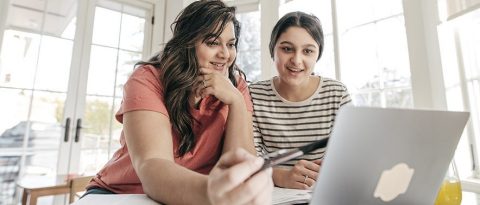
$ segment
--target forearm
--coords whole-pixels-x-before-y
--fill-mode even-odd
[[[224,153],[235,148],[240,147],[246,150],[255,156],[256,154],[255,148],[253,142],[253,130],[252,126],[251,113],[247,111],[246,105],[242,95],[241,96],[240,92],[237,98],[233,103],[229,105],[229,110],[226,125],[224,147]]]
[[[207,191],[207,176],[197,173],[177,165],[172,161],[156,158],[158,159],[149,159],[140,164],[137,172],[142,184],[145,193],[150,197],[155,200],[165,204],[209,204],[206,189]]]
[[[274,185],[280,187],[286,187],[284,181],[284,180],[287,176],[288,170],[286,168],[278,167],[274,167],[272,171],[272,176]]]

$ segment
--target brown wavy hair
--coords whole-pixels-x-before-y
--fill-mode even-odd
[[[138,63],[135,65],[151,65],[157,68],[161,73],[159,81],[164,85],[164,100],[174,132],[178,133],[179,141],[179,145],[178,150],[175,150],[175,156],[179,157],[183,156],[195,147],[195,136],[192,129],[193,118],[190,112],[189,97],[192,92],[196,77],[200,75],[198,62],[195,53],[195,45],[199,40],[203,43],[210,38],[218,38],[228,23],[233,21],[236,39],[235,46],[236,49],[240,35],[240,25],[235,16],[236,8],[226,6],[221,0],[200,0],[192,3],[182,10],[170,27],[173,32],[173,38],[166,43],[164,50],[147,61]],[[233,85],[237,86],[236,76],[239,75],[245,78],[244,74],[234,62],[228,69],[228,76]]]

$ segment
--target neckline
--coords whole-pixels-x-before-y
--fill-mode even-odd
[[[283,103],[293,105],[298,105],[309,104],[320,91],[323,84],[324,77],[318,76],[319,77],[319,81],[318,86],[313,94],[306,99],[302,101],[290,101],[282,97],[279,93],[275,87],[274,83],[274,79],[279,77],[277,75],[269,80],[270,84],[271,87],[274,93]]]

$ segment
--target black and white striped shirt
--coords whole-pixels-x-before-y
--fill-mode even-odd
[[[320,77],[320,82],[316,92],[312,96],[305,100],[300,102],[290,102],[280,96],[273,85],[273,79],[258,82],[250,85],[250,91],[252,98],[254,111],[253,114],[253,126],[255,147],[258,155],[274,152],[280,149],[289,149],[296,148],[321,139],[328,137],[331,132],[336,114],[341,106],[351,102],[349,94],[344,84],[338,81],[328,78]],[[323,158],[324,153],[324,149],[318,149],[313,152],[286,163],[282,165],[293,166],[299,159],[312,160]]]

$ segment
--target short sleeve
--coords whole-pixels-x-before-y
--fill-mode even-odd
[[[119,122],[123,123],[123,114],[130,111],[141,110],[146,110],[158,112],[163,114],[168,117],[168,115],[164,101],[163,94],[163,88],[159,80],[159,74],[158,70],[154,67],[149,65],[145,65],[137,68],[132,74],[129,78],[124,86],[124,91],[122,104],[119,110],[116,114],[116,118]]]
[[[253,106],[247,82],[242,77],[238,77],[237,80],[237,89],[242,93],[245,103],[247,107],[247,110],[251,113],[253,113]]]
[[[342,85],[342,94],[341,101],[340,105],[341,107],[345,105],[352,105],[352,101],[349,93],[346,86],[344,85]]]

